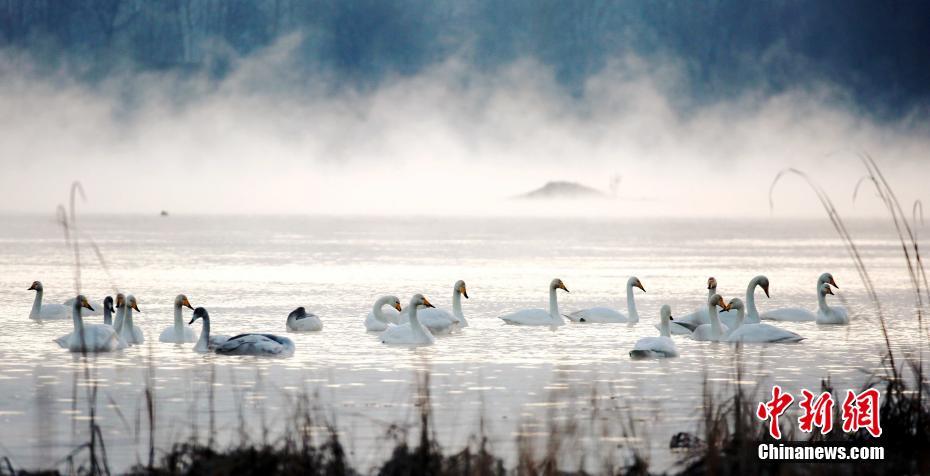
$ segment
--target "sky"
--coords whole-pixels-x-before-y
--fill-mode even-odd
[[[165,53],[164,25],[174,25],[133,2],[113,14],[110,37],[86,26],[86,10],[68,13],[24,10],[19,25],[6,21],[0,56],[0,211],[50,213],[66,199],[70,182],[80,180],[87,192],[86,212],[125,213],[371,214],[550,214],[631,216],[770,217],[768,188],[778,171],[791,166],[806,171],[831,194],[847,215],[880,214],[878,202],[868,194],[852,203],[852,188],[864,172],[857,153],[874,155],[905,203],[926,198],[928,134],[926,76],[930,61],[912,42],[927,37],[926,28],[901,23],[909,12],[871,12],[857,3],[841,15],[819,3],[807,13],[793,2],[765,4],[780,14],[757,34],[739,29],[748,16],[734,13],[731,2],[716,2],[704,21],[683,19],[694,12],[670,10],[615,14],[624,9],[611,3],[596,11],[553,11],[548,3],[505,2],[490,13],[484,3],[438,3],[442,8],[409,2],[350,2],[323,15],[295,11],[293,2],[279,2],[273,35],[244,20],[234,11],[213,12],[197,1],[186,3],[182,45]],[[509,199],[552,180],[574,181],[605,191],[612,177],[622,177],[617,196],[600,202],[523,202]],[[801,181],[788,179],[777,187],[775,216],[819,215],[814,196]],[[835,33],[850,47],[824,46],[823,31]],[[271,12],[272,2],[229,2]],[[221,14],[225,27],[218,37],[209,19]],[[919,53],[895,57],[903,43]],[[885,38],[888,47],[858,45]],[[514,16],[510,27],[498,17]],[[425,19],[430,28],[412,28]],[[866,27],[870,14],[879,25]],[[688,39],[707,43],[692,48]]]

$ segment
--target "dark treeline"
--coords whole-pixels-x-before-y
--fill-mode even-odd
[[[387,76],[413,74],[454,54],[485,71],[529,56],[551,67],[568,92],[580,93],[586,78],[600,71],[610,59],[630,52],[649,59],[674,60],[683,67],[687,82],[683,96],[699,103],[736,95],[749,90],[769,93],[820,82],[838,85],[854,106],[892,120],[915,111],[925,115],[930,96],[930,2],[875,2],[867,0],[769,1],[714,0],[697,2],[657,1],[468,0],[464,1],[396,0],[5,0],[0,1],[0,45],[26,51],[42,65],[74,65],[86,80],[100,79],[117,68],[152,70],[204,71],[221,78],[235,61],[272,45],[280,36],[297,32],[301,39],[295,51],[293,71],[307,75],[325,73],[341,84],[362,87],[376,85]]]

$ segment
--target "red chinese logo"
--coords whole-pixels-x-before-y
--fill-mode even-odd
[[[851,390],[847,390],[847,396],[842,407],[843,429],[846,432],[852,432],[857,431],[861,428],[865,428],[873,437],[877,437],[881,435],[882,431],[880,426],[879,405],[879,393],[876,389],[872,388],[862,392],[857,395]]]
[[[803,398],[800,403],[803,413],[798,419],[800,431],[807,433],[812,432],[814,427],[820,427],[821,434],[827,434],[833,429],[833,415],[834,403],[832,395],[828,392],[821,393],[815,400],[814,394],[804,388],[802,391]]]
[[[779,417],[783,414],[795,399],[789,393],[783,393],[780,386],[774,385],[772,391],[772,400],[765,402],[759,404],[756,415],[761,421],[770,420],[770,426],[769,431],[771,436],[776,439],[781,439],[781,434],[778,422]]]

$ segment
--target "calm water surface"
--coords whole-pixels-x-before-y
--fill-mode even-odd
[[[385,458],[393,444],[386,436],[390,424],[415,424],[417,372],[429,371],[437,434],[447,449],[457,449],[476,433],[482,417],[493,448],[513,460],[517,435],[542,436],[551,425],[588,418],[596,405],[610,432],[593,431],[577,445],[606,454],[623,442],[639,446],[658,471],[674,463],[667,444],[672,433],[697,429],[703,378],[722,384],[732,381],[734,349],[729,345],[695,342],[676,336],[681,358],[632,362],[627,354],[638,337],[655,334],[659,307],[667,302],[679,316],[700,306],[707,276],[715,276],[725,297],[743,297],[747,281],[759,273],[771,278],[771,300],[758,293],[759,309],[800,305],[815,309],[814,281],[822,271],[832,271],[841,287],[833,304],[845,300],[855,319],[849,327],[819,327],[811,323],[783,325],[807,337],[798,345],[751,346],[742,351],[747,370],[742,383],[767,390],[775,381],[790,391],[819,388],[821,378],[829,376],[837,389],[858,388],[880,364],[882,338],[852,264],[827,221],[632,220],[242,217],[86,217],[80,222],[85,234],[94,238],[109,267],[105,270],[88,246],[83,249],[82,290],[94,302],[117,289],[137,296],[142,313],[136,318],[149,343],[91,359],[89,381],[81,358],[59,348],[51,340],[72,330],[70,321],[32,322],[27,318],[35,293],[26,290],[34,279],[44,282],[47,302],[61,302],[75,294],[73,258],[51,216],[1,216],[0,225],[0,413],[0,452],[24,467],[49,467],[87,439],[88,388],[98,385],[98,416],[112,465],[118,470],[147,459],[148,433],[144,390],[147,377],[155,384],[157,448],[191,437],[206,438],[212,427],[218,442],[238,441],[242,428],[255,440],[282,432],[298,395],[311,394],[322,415],[339,426],[354,464],[365,469]],[[288,334],[297,344],[295,357],[276,360],[198,355],[190,347],[158,343],[158,334],[172,322],[172,301],[179,292],[210,311],[214,332],[226,334],[251,331],[283,333],[287,312],[302,304],[325,320],[322,333]],[[462,305],[472,327],[420,350],[385,347],[361,323],[377,296],[396,293],[405,304],[411,293],[422,292],[437,306],[450,307],[452,283],[464,278],[471,298]],[[900,248],[888,222],[855,222],[852,227],[886,307],[896,347],[907,349],[917,338],[909,284]],[[635,297],[642,320],[637,326],[571,324],[555,330],[506,326],[495,316],[521,307],[546,307],[548,281],[561,276],[572,293],[559,295],[562,312],[599,304],[625,309],[625,280],[638,275],[648,292]],[[633,414],[633,437],[615,424]]]

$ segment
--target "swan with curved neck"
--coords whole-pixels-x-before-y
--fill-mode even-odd
[[[718,316],[717,308],[726,309],[726,305],[722,297],[718,294],[713,294],[708,300],[707,305],[710,324],[703,324],[695,328],[691,336],[693,340],[704,341],[720,341],[724,339],[729,329],[722,324]]]
[[[82,309],[93,309],[84,295],[78,295],[73,302],[71,315],[73,323],[73,331],[55,340],[59,345],[66,348],[72,352],[106,352],[116,350],[123,346],[114,328],[105,324],[84,324],[81,314]]]
[[[818,311],[816,321],[817,324],[826,325],[847,325],[849,322],[848,312],[845,308],[837,306],[829,306],[826,302],[826,295],[834,295],[829,283],[824,283],[821,287],[818,300]]]
[[[303,306],[297,308],[288,315],[286,322],[286,330],[294,332],[314,332],[321,331],[323,326],[322,322],[318,316],[312,313],[308,313]]]
[[[745,295],[745,301],[743,313],[744,323],[751,324],[756,324],[760,322],[759,314],[755,302],[755,290],[757,287],[763,290],[767,298],[770,297],[769,292],[769,281],[767,277],[762,274],[751,279],[748,284]],[[727,312],[719,313],[718,316],[725,325],[731,329],[733,329],[740,325],[739,320],[738,313],[735,309],[731,312],[728,306]],[[740,300],[741,304],[744,301]]]
[[[131,345],[144,343],[144,334],[140,327],[134,326],[133,319],[133,311],[141,312],[137,304],[136,298],[132,295],[128,295],[125,300],[124,311],[124,318],[120,333],[120,337],[126,342]]]
[[[409,323],[391,327],[381,334],[380,338],[382,343],[392,345],[401,345],[413,347],[420,346],[424,346],[433,344],[435,339],[428,329],[420,323],[418,316],[418,306],[424,306],[427,308],[433,308],[433,305],[429,302],[427,298],[420,294],[416,294],[411,299],[408,307],[409,311]]]
[[[395,310],[393,313],[396,317],[402,310],[399,299],[395,296],[388,295],[378,298],[374,303],[372,309],[367,316],[365,320],[365,326],[367,331],[372,332],[382,332],[392,325],[389,317],[384,314],[382,308],[385,306],[389,306]]]
[[[125,297],[123,293],[118,293],[116,297],[116,315],[114,321],[114,328],[118,334],[122,335],[122,329],[124,324],[125,318]]]
[[[571,320],[576,322],[599,323],[626,323],[629,325],[634,325],[640,320],[635,302],[633,289],[638,288],[645,293],[646,291],[640,280],[636,276],[631,276],[627,281],[625,285],[628,315],[607,307],[596,307],[585,309],[571,313],[566,316]]]
[[[36,293],[32,307],[30,311],[29,318],[33,320],[40,320],[65,319],[71,316],[71,309],[65,305],[52,303],[43,305],[44,287],[40,281],[34,281],[27,290],[34,290]]]
[[[660,322],[658,325],[660,332],[660,336],[656,337],[645,337],[638,340],[629,354],[631,358],[637,359],[648,358],[659,358],[678,357],[677,347],[671,337],[670,323],[673,319],[670,306],[666,304],[661,307],[660,312]]]
[[[194,347],[194,351],[203,352],[213,351],[220,355],[246,355],[276,357],[287,357],[293,355],[296,346],[289,338],[270,334],[251,333],[234,336],[224,340],[225,336],[210,336],[210,319],[207,310],[201,306],[194,310],[190,325],[198,319],[203,319],[203,328],[200,338]]]
[[[798,307],[792,307],[788,308],[782,308],[771,310],[761,314],[761,320],[767,320],[797,322],[805,322],[816,321],[818,317],[817,312],[813,312],[807,309]],[[825,272],[820,275],[817,280],[815,290],[818,297],[818,303],[820,302],[822,289],[824,284],[838,288],[838,286],[831,273]]]
[[[556,278],[551,281],[549,287],[549,310],[537,309],[525,309],[501,316],[500,317],[506,324],[534,326],[548,326],[552,327],[564,325],[564,321],[559,311],[556,291],[560,289],[569,292],[565,286],[561,279]]]
[[[462,310],[461,297],[468,298],[466,286],[464,280],[458,280],[453,287],[453,298],[452,296],[453,310],[451,313],[443,309],[422,307],[419,309],[418,318],[421,324],[427,328],[434,335],[450,334],[454,330],[469,326],[463,314]],[[409,321],[409,314],[410,308],[406,307],[401,313],[398,320],[399,323],[405,323]]]
[[[165,328],[158,338],[160,342],[181,344],[195,342],[197,339],[196,333],[189,326],[185,325],[182,308],[186,307],[192,310],[194,309],[188,299],[184,294],[179,294],[175,299],[173,304],[174,314],[174,320],[172,325]]]
[[[736,310],[738,318],[735,326],[731,329],[729,334],[726,339],[729,342],[762,343],[791,343],[798,342],[805,339],[797,334],[768,324],[758,323],[748,323],[746,317],[745,306],[742,300],[738,298],[734,298],[727,305],[728,309]]]

